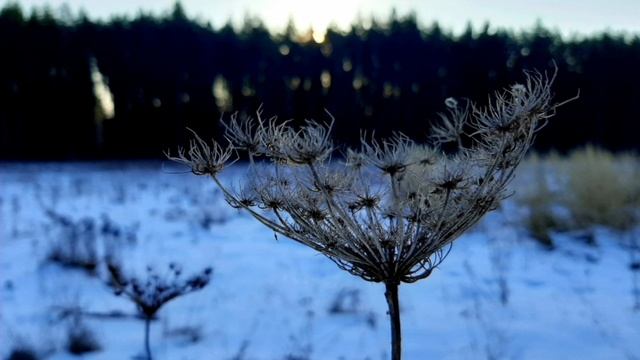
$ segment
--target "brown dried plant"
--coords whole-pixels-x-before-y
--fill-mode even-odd
[[[331,156],[336,149],[330,138],[334,118],[327,124],[310,121],[298,128],[274,118],[264,120],[259,109],[256,118],[240,119],[235,113],[224,125],[228,146],[206,142],[196,135],[187,150],[180,149],[177,156],[167,155],[170,159],[189,166],[195,175],[209,175],[223,192],[229,205],[246,211],[271,230],[312,248],[329,258],[340,268],[368,281],[385,283],[391,321],[393,359],[401,359],[401,337],[398,286],[402,282],[411,283],[428,277],[450,251],[452,242],[507,196],[506,187],[514,175],[514,171],[532,143],[536,133],[554,113],[557,106],[552,103],[551,86],[556,74],[526,73],[526,81],[496,93],[487,105],[481,106],[468,102],[462,107],[453,98],[446,101],[448,112],[432,130],[432,141],[428,144],[420,144],[400,133],[381,141],[362,135],[360,148],[347,150],[344,162],[331,162]],[[239,152],[247,155],[250,163],[248,177],[237,190],[221,181],[220,173]]]

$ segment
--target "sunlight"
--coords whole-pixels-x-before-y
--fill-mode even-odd
[[[326,28],[323,30],[312,28],[312,37],[315,42],[319,44],[323,42],[324,42],[326,34]]]
[[[273,0],[265,12],[260,14],[268,25],[285,24],[290,19],[293,21],[297,29],[302,32],[311,31],[312,39],[317,43],[323,43],[328,28],[333,25],[342,28],[347,28],[357,16],[362,7],[364,0],[332,0],[304,2],[292,0]]]

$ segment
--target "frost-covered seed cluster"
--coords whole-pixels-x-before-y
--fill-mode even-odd
[[[215,142],[209,144],[196,136],[188,150],[181,149],[173,160],[189,166],[196,175],[210,175],[224,193],[230,205],[245,210],[270,229],[316,250],[325,255],[343,269],[368,281],[389,283],[414,282],[428,276],[447,254],[452,242],[507,196],[506,187],[538,131],[553,114],[557,106],[551,103],[551,86],[554,76],[537,73],[526,73],[526,82],[496,93],[488,105],[480,106],[467,101],[463,104],[451,98],[446,101],[447,111],[432,128],[430,143],[420,144],[401,133],[382,140],[362,135],[360,149],[348,149],[343,162],[330,161],[335,148],[330,137],[333,121],[327,124],[310,121],[298,128],[274,118],[264,119],[259,109],[256,119],[248,118],[241,119],[235,114],[225,123],[227,147]],[[238,190],[222,182],[218,174],[229,163],[234,152],[246,154],[250,162],[249,174]]]

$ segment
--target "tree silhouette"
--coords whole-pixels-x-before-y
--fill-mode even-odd
[[[555,90],[559,98],[571,98],[579,87],[582,97],[562,109],[554,123],[537,139],[537,148],[565,150],[590,142],[615,150],[638,149],[640,107],[634,104],[640,97],[640,36],[609,33],[565,39],[540,24],[522,32],[495,29],[488,24],[476,31],[469,26],[460,36],[442,29],[437,23],[423,27],[413,13],[400,18],[393,12],[386,22],[357,20],[347,32],[331,27],[320,45],[294,27],[292,22],[282,34],[271,33],[259,19],[248,17],[238,29],[229,24],[215,30],[211,25],[188,17],[179,2],[164,15],[156,16],[142,13],[133,18],[114,17],[107,21],[92,21],[86,15],[60,11],[61,16],[46,8],[24,12],[18,4],[10,3],[0,10],[0,109],[0,159],[160,158],[163,150],[186,141],[188,126],[204,136],[221,136],[218,120],[224,111],[235,110],[248,114],[263,103],[266,113],[278,113],[301,122],[304,116],[322,117],[326,107],[336,118],[334,135],[340,143],[357,144],[358,129],[375,130],[381,137],[397,130],[424,135],[445,98],[485,100],[484,89],[502,87],[516,80],[523,69],[549,69],[557,65],[559,80]],[[114,100],[116,116],[98,122],[91,71],[94,62]],[[216,78],[221,85],[218,90],[228,97],[229,106],[220,107],[213,91]]]

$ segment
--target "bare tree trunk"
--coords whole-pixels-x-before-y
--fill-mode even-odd
[[[145,342],[146,360],[152,360],[152,356],[151,354],[149,336],[150,338],[150,323],[151,319],[147,317],[146,319],[145,317]]]
[[[398,282],[392,281],[388,281],[384,283],[386,288],[385,295],[389,309],[389,313],[391,328],[391,348],[392,360],[401,360],[402,356],[401,343],[401,326],[398,293]]]

